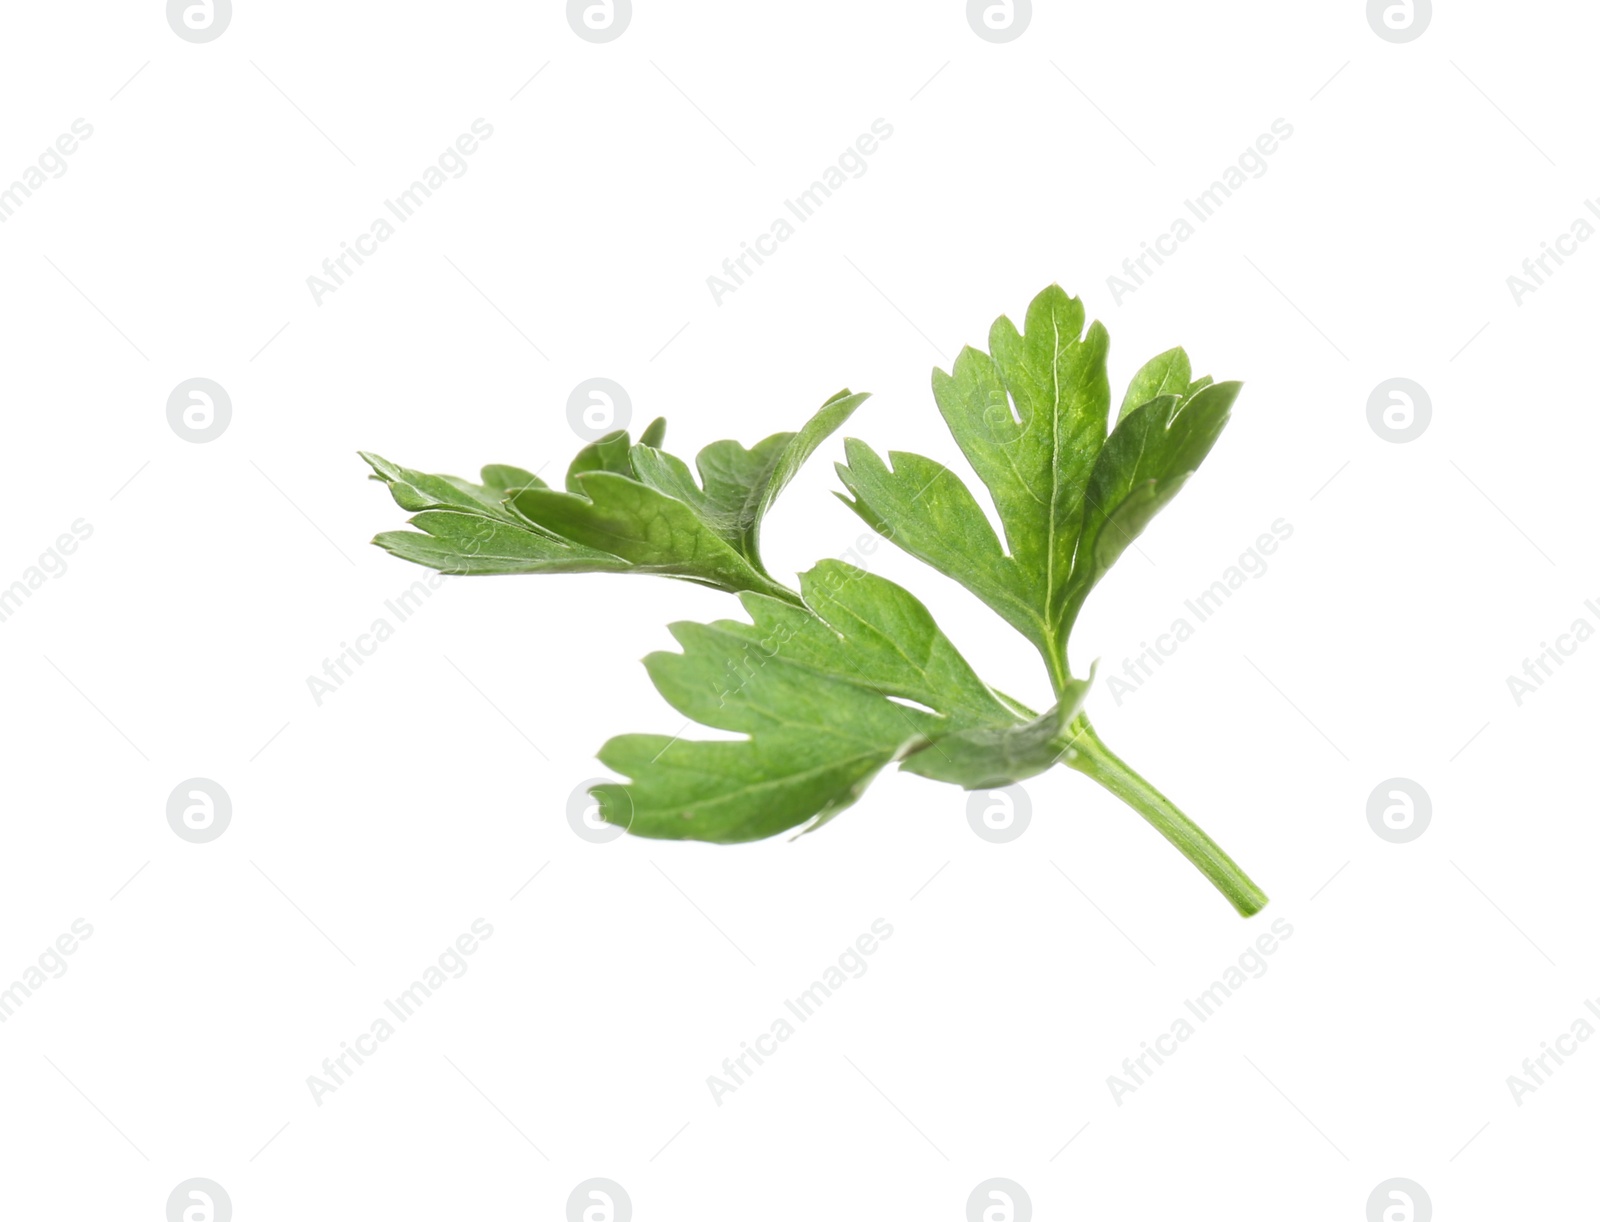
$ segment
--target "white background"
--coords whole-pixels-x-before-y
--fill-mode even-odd
[[[0,979],[16,979],[78,917],[95,933],[0,1029],[0,1124],[8,1217],[160,1219],[174,1184],[201,1175],[226,1187],[237,1218],[560,1218],[579,1180],[614,1178],[647,1219],[963,1218],[971,1188],[995,1175],[1024,1185],[1038,1218],[1352,1219],[1389,1176],[1423,1184],[1439,1220],[1584,1216],[1600,1048],[1583,1049],[1517,1107],[1505,1081],[1600,993],[1594,958],[1593,642],[1518,708],[1505,680],[1600,595],[1592,552],[1594,246],[1516,305],[1505,278],[1573,222],[1598,186],[1590,117],[1596,12],[1582,5],[1447,4],[1414,43],[1380,40],[1359,3],[1039,4],[1023,36],[1000,46],[975,36],[959,3],[639,4],[622,38],[596,46],[574,35],[559,4],[240,3],[220,39],[192,46],[142,3],[7,6],[0,46],[0,182],[11,181],[81,117],[94,133],[0,228],[7,483],[0,586],[20,578],[78,518],[94,533],[0,628],[7,770],[0,906]],[[404,519],[354,453],[467,475],[491,460],[559,473],[575,448],[566,396],[591,376],[628,388],[636,426],[664,413],[674,451],[792,428],[841,385],[876,392],[846,429],[877,446],[958,458],[928,394],[928,373],[1057,280],[1110,327],[1115,394],[1144,358],[1182,342],[1201,371],[1247,382],[1230,427],[1203,469],[1091,599],[1072,656],[1116,670],[1281,517],[1294,536],[1138,693],[1116,704],[1102,681],[1089,706],[1104,738],[1207,828],[1274,898],[1246,923],[1129,809],[1065,769],[1028,782],[1033,824],[1006,846],[975,836],[960,791],[891,772],[820,835],[740,847],[578,839],[564,811],[609,735],[681,728],[638,664],[673,620],[734,614],[731,599],[685,584],[606,576],[452,581],[320,707],[306,681],[422,573],[365,543]],[[870,563],[923,597],[981,674],[1036,705],[1047,689],[1031,648],[953,583],[884,546]],[[705,1081],[880,916],[895,935],[793,1040],[718,1107]],[[479,916],[496,931],[448,986],[319,1107],[305,1083]],[[740,291],[715,304],[705,281],[880,117],[894,136]],[[480,117],[494,136],[346,285],[317,305],[305,281]],[[1269,965],[1120,1107],[1105,1083],[1279,917],[1294,928]],[[849,550],[863,528],[832,496],[834,438],[777,505],[767,555],[783,575]],[[1295,134],[1142,288],[1117,303],[1106,281],[1280,117]],[[186,844],[166,825],[167,794],[195,775],[227,788],[234,819],[214,843]],[[1432,795],[1433,824],[1412,844],[1390,845],[1367,826],[1368,793],[1398,775]],[[220,439],[191,445],[167,425],[167,394],[192,376],[227,387],[234,418]],[[1366,422],[1369,392],[1397,375],[1427,387],[1432,425],[1411,444],[1385,442]]]

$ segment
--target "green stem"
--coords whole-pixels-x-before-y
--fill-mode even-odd
[[[1242,916],[1249,917],[1260,911],[1269,899],[1241,868],[1197,825],[1105,745],[1082,714],[1067,729],[1072,742],[1063,760],[1068,766],[1086,774],[1137,811],[1204,874]]]
[[[1064,648],[1055,640],[1053,635],[1048,635],[1044,644],[1040,646],[1040,651],[1047,668],[1055,696],[1059,701],[1071,677]]]

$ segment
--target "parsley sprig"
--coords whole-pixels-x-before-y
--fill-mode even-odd
[[[1037,648],[1050,679],[1055,704],[1039,714],[991,687],[974,672],[920,601],[896,583],[835,559],[821,561],[788,587],[767,571],[759,547],[762,519],[798,468],[867,398],[841,390],[797,432],[776,434],[748,449],[731,440],[712,443],[689,465],[663,449],[665,423],[657,419],[635,441],[616,431],[580,450],[559,490],[515,466],[485,466],[479,483],[409,470],[364,453],[417,530],[384,532],[373,541],[402,558],[450,573],[643,572],[689,580],[737,595],[748,619],[670,625],[682,652],[651,653],[644,662],[660,694],[686,718],[743,737],[719,742],[630,733],[608,740],[598,758],[628,780],[594,788],[602,817],[642,837],[735,843],[821,825],[852,804],[887,765],[970,789],[1003,787],[1062,764],[1092,777],[1147,819],[1247,917],[1262,909],[1267,897],[1206,834],[1101,741],[1082,709],[1093,675],[1075,679],[1067,656],[1070,633],[1090,591],[1202,462],[1226,423],[1241,384],[1194,377],[1181,347],[1158,355],[1137,372],[1112,420],[1105,328],[1086,324],[1083,304],[1052,285],[1030,303],[1021,331],[1005,316],[991,327],[987,352],[965,347],[949,373],[935,370],[932,389],[942,416],[998,513],[1003,540],[960,475],[919,454],[890,451],[887,462],[861,441],[846,440],[842,500],[884,537],[967,588]]]

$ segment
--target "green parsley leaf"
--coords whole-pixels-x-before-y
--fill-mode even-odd
[[[1017,716],[973,672],[919,601],[897,584],[839,561],[823,561],[800,577],[803,607],[752,593],[741,597],[751,622],[679,623],[670,626],[684,652],[650,654],[644,662],[659,691],[677,711],[703,725],[747,735],[740,741],[703,741],[633,733],[610,740],[599,753],[600,762],[632,779],[632,784],[595,787],[603,818],[645,837],[733,842],[763,838],[813,821],[818,826],[854,802],[878,770],[907,753],[938,754],[940,740],[959,732],[1014,724]]]
[[[1212,387],[1210,377],[1191,382],[1189,359],[1180,347],[1161,354],[1141,368],[1130,385],[1114,428],[1108,436],[1110,389],[1106,366],[1109,338],[1098,321],[1085,329],[1083,304],[1053,285],[1033,299],[1021,333],[1004,315],[990,328],[990,354],[964,347],[949,374],[934,370],[934,395],[954,439],[988,491],[1005,533],[1004,549],[971,493],[954,473],[917,455],[891,453],[893,472],[860,442],[847,442],[848,464],[839,473],[855,499],[846,501],[868,523],[907,551],[961,582],[1036,645],[1059,693],[1070,676],[1065,646],[1086,594],[1205,457],[1225,421],[1240,384]]]
[[[653,421],[635,446],[621,429],[584,446],[570,464],[562,492],[520,468],[498,465],[484,468],[480,485],[452,476],[430,475],[397,466],[376,455],[362,454],[402,508],[421,512],[409,521],[424,533],[384,532],[374,542],[400,557],[454,574],[550,572],[637,572],[673,576],[731,592],[752,591],[796,602],[799,597],[767,576],[758,553],[760,525],[767,511],[807,458],[868,396],[843,390],[831,398],[799,432],[775,434],[748,451],[732,440],[707,446],[696,459],[703,486],[696,483],[684,462],[660,449],[665,433],[665,420]]]

